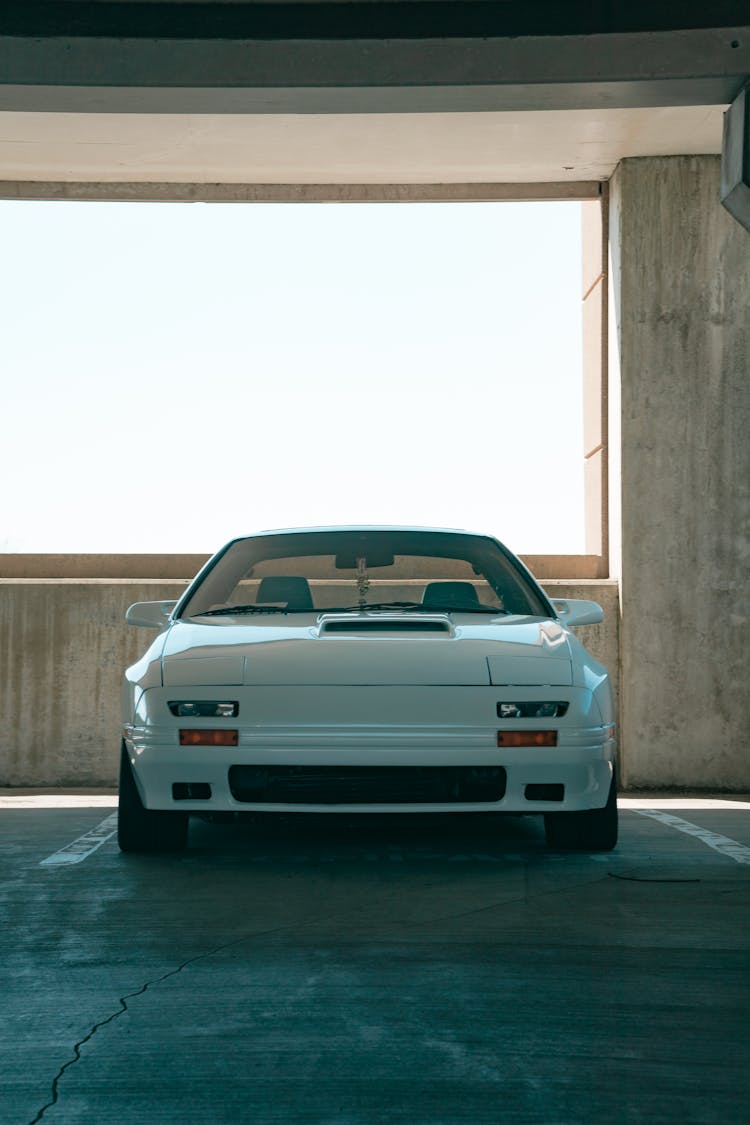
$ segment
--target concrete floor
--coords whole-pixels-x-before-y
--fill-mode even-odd
[[[2,914],[0,977],[0,1121],[7,1123],[198,1123],[277,1122],[360,1123],[545,1122],[745,1122],[750,1102],[748,998],[750,935],[750,802],[623,801],[620,846],[610,856],[548,853],[536,819],[310,818],[225,826],[191,822],[189,851],[179,857],[123,857],[112,838],[90,851],[112,828],[113,798],[83,796],[78,805],[17,795],[0,798]],[[734,842],[736,847],[641,814],[646,804]],[[84,835],[84,841],[61,856],[78,862],[41,862]]]

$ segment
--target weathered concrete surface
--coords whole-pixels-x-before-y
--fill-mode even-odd
[[[0,581],[0,716],[0,777],[2,785],[73,786],[113,785],[117,778],[121,732],[119,708],[120,681],[123,670],[137,659],[155,634],[150,630],[125,626],[124,612],[136,600],[176,599],[185,587],[185,582],[81,581],[38,580],[23,582]]]
[[[621,491],[613,512],[621,505],[621,575],[622,737],[627,787],[667,785],[738,788],[750,784],[748,660],[750,525],[750,238],[719,204],[719,158],[708,156],[625,160],[618,168],[610,191],[610,230],[616,326],[611,372],[620,367]]]
[[[124,625],[126,606],[138,600],[174,599],[184,590],[184,581],[44,580],[0,581],[0,786],[104,786],[116,784],[120,742],[119,694],[122,671],[143,653],[155,632]],[[572,583],[545,582],[551,596],[592,598],[605,604],[606,624],[580,630],[580,635],[595,656],[609,667],[616,682],[618,618],[615,584],[595,581]]]
[[[546,852],[538,818],[277,818],[228,827],[191,822],[189,849],[183,856],[122,857],[112,839],[81,863],[64,867],[40,866],[40,861],[97,825],[113,809],[11,809],[5,800],[0,828],[0,887],[8,924],[1,927],[0,1116],[4,1125],[29,1125],[46,1105],[43,1124],[328,1123],[339,1125],[467,1125],[673,1122],[736,1125],[746,1122],[750,1087],[747,1011],[750,940],[750,868],[685,834],[625,808],[619,848],[605,857]],[[698,827],[750,844],[748,808],[694,808],[673,810]]]

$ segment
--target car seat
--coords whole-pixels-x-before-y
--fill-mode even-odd
[[[442,608],[463,608],[470,609],[480,604],[475,587],[469,582],[449,581],[447,582],[432,582],[425,587],[422,598],[422,604],[427,607],[432,605]]]
[[[286,603],[287,610],[293,612],[305,612],[312,611],[314,607],[309,584],[306,578],[294,576],[270,576],[262,579],[259,584],[255,603],[279,602]]]

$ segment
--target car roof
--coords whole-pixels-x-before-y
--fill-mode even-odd
[[[411,525],[394,525],[359,524],[355,525],[329,525],[268,529],[236,537],[242,539],[261,537],[268,535],[295,534],[317,534],[329,532],[423,532],[433,534],[459,535],[464,536],[469,535],[479,538],[495,538],[489,534],[469,531],[464,529]]]

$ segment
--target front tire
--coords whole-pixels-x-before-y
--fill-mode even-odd
[[[551,848],[592,851],[610,851],[616,846],[618,835],[617,782],[614,771],[607,802],[603,808],[580,812],[564,813],[549,813],[544,815],[546,841]]]
[[[121,851],[141,853],[177,851],[184,849],[187,840],[188,814],[174,811],[149,810],[144,807],[137,788],[126,749],[123,743],[121,754],[119,788],[118,827],[118,843]]]

